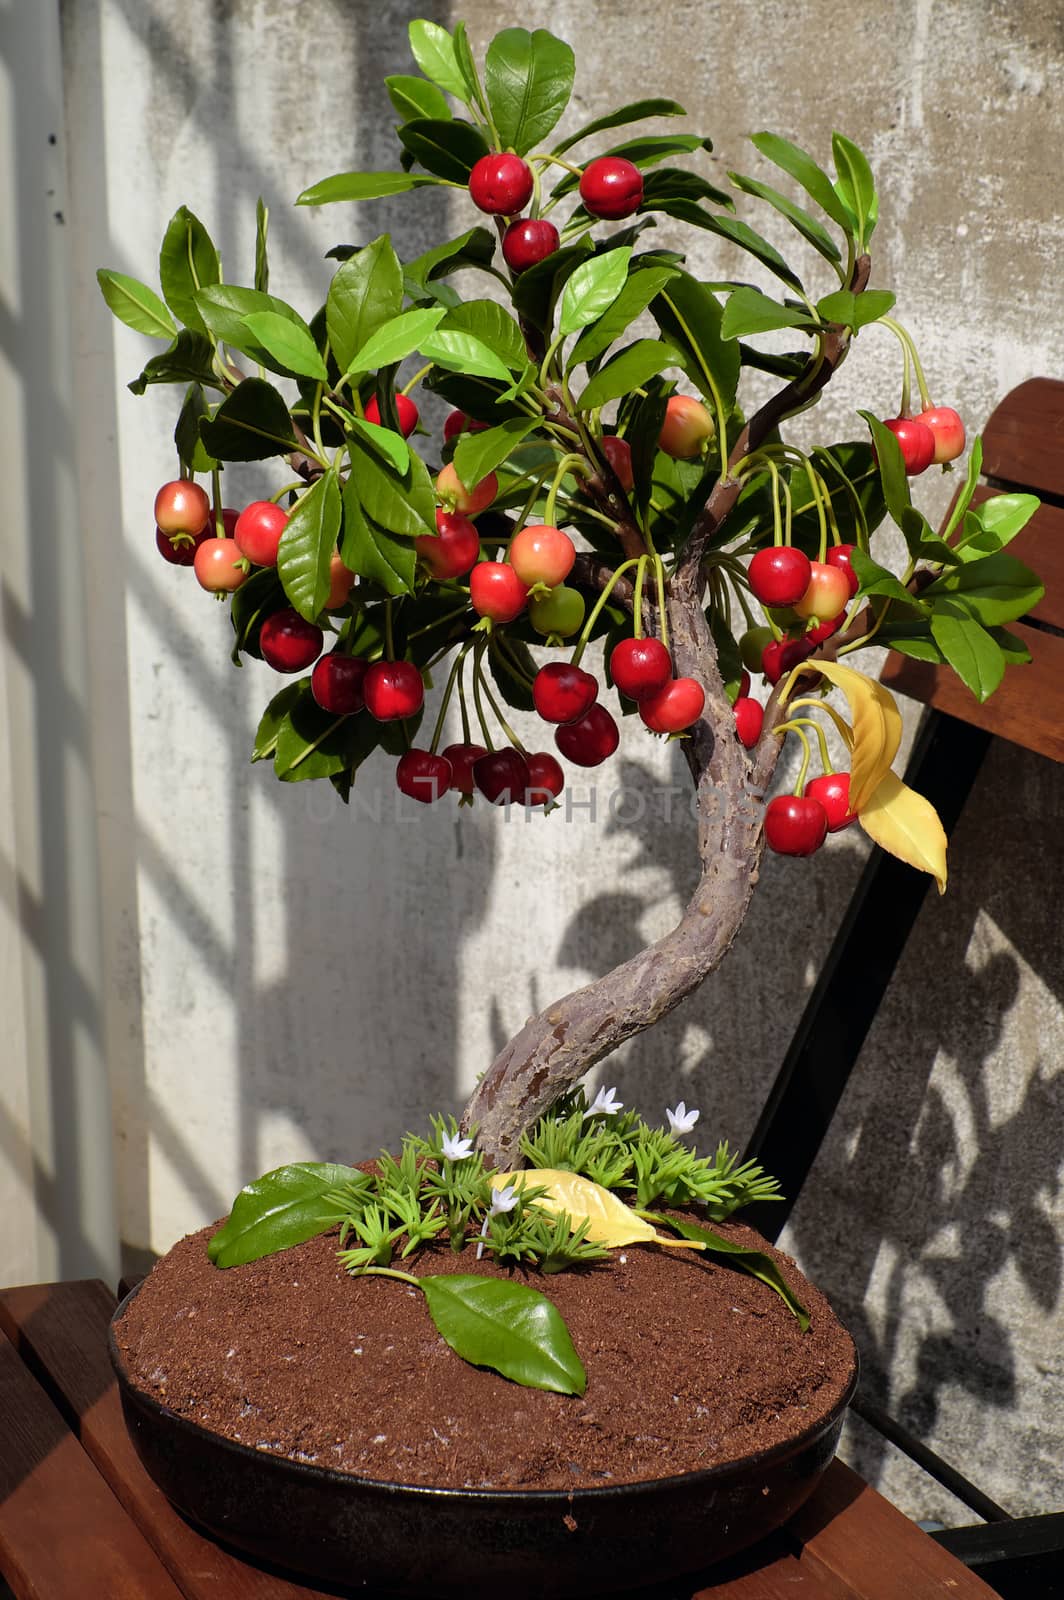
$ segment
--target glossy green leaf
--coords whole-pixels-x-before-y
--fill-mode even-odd
[[[442,89],[461,99],[467,98],[467,86],[456,57],[453,40],[447,29],[429,20],[419,19],[410,22],[408,32],[411,51],[421,72]]]
[[[954,613],[937,607],[930,620],[931,633],[946,660],[967,687],[982,704],[999,685],[1005,672],[1005,657],[999,645],[979,623],[958,608]]]
[[[478,129],[462,119],[418,119],[400,126],[397,136],[411,156],[429,172],[451,183],[466,185],[473,165],[488,152],[488,144]]]
[[[570,370],[578,364],[590,361],[602,354],[618,339],[625,334],[632,322],[644,312],[655,297],[675,275],[675,269],[667,266],[657,266],[631,272],[618,295],[605,312],[586,328],[572,349],[567,365]]]
[[[1031,662],[1031,653],[1024,641],[1004,627],[991,627],[986,630],[1002,652],[1007,665],[1021,665]]]
[[[511,381],[511,373],[495,352],[473,335],[458,330],[440,327],[420,342],[419,347],[422,354],[442,367],[464,374],[496,379],[506,383]]]
[[[583,126],[554,147],[555,153],[562,154],[584,139],[600,132],[655,117],[686,116],[686,110],[674,100],[657,98],[642,100],[628,104]]]
[[[869,290],[856,294],[849,290],[841,289],[822,298],[817,304],[817,311],[824,320],[841,324],[855,330],[872,323],[890,312],[895,303],[896,297],[891,291]]]
[[[194,299],[204,323],[215,338],[248,356],[252,360],[286,376],[290,374],[289,369],[253,334],[248,318],[265,314],[275,317],[301,330],[313,342],[307,325],[297,311],[285,301],[265,293],[236,285],[217,284],[195,292]]]
[[[719,303],[708,287],[684,273],[677,273],[650,308],[663,334],[680,352],[684,369],[705,397],[712,401],[715,387],[726,409],[734,403],[740,368],[740,351],[736,341],[722,339],[722,312]]]
[[[862,551],[856,548],[851,554],[851,564],[860,581],[860,592],[865,595],[878,595],[893,599],[923,611],[928,610],[900,581],[894,573],[883,567]]]
[[[942,664],[945,658],[932,637],[929,624],[925,622],[892,621],[888,615],[888,620],[876,636],[876,642],[889,647],[908,657],[934,664]]]
[[[739,1245],[707,1227],[666,1215],[659,1216],[655,1211],[654,1220],[671,1228],[683,1238],[704,1243],[708,1251],[726,1256],[730,1263],[765,1283],[777,1293],[797,1319],[803,1333],[808,1330],[811,1320],[809,1314],[790,1288],[775,1261],[766,1253]]]
[[[901,449],[894,435],[873,413],[862,410],[858,413],[864,418],[871,432],[873,447],[877,457],[884,494],[888,510],[895,523],[901,528],[905,512],[911,508],[911,496]]]
[[[594,257],[578,266],[567,281],[562,292],[559,333],[571,334],[593,322],[605,312],[617,298],[626,281],[631,253],[630,247],[622,247]]]
[[[942,538],[948,541],[961,523],[969,508],[977,486],[982,467],[982,439],[976,436],[971,445],[965,484],[950,512],[947,522],[942,531]]]
[[[840,261],[840,251],[834,240],[824,227],[803,208],[771,186],[754,179],[729,171],[729,178],[741,191],[766,202],[789,221],[803,237],[826,259],[834,265]]]
[[[702,226],[737,245],[764,265],[780,279],[794,289],[802,291],[802,281],[772,244],[740,219],[703,212]]]
[[[466,1361],[493,1369],[518,1384],[566,1394],[582,1395],[586,1388],[586,1374],[564,1322],[554,1305],[544,1295],[522,1284],[501,1279],[461,1274],[419,1277],[433,1323],[447,1344]]]
[[[351,476],[357,483],[359,500],[367,516],[382,528],[399,537],[411,539],[436,531],[434,489],[424,463],[411,451],[407,469],[403,474],[385,463],[360,432],[350,434]]]
[[[390,75],[383,80],[395,111],[404,121],[413,119],[428,118],[437,120],[450,118],[451,112],[445,96],[435,84],[413,75]]]
[[[247,378],[240,383],[219,408],[211,421],[204,421],[201,427],[202,442],[212,456],[221,461],[251,461],[264,459],[300,448],[294,434],[292,420],[283,397],[270,383],[257,378]]]
[[[1004,548],[1020,533],[1039,509],[1041,502],[1037,496],[1023,493],[1008,493],[996,495],[969,509],[965,518],[962,541],[966,546],[991,553]],[[969,533],[969,518],[974,525],[974,530]]]
[[[495,253],[496,237],[488,229],[477,226],[457,238],[429,250],[405,265],[403,271],[407,282],[425,286],[436,279],[468,266],[489,266]]]
[[[139,376],[128,385],[131,392],[137,395],[143,394],[149,385],[178,382],[192,382],[220,389],[221,384],[213,369],[211,344],[206,335],[182,327],[169,348],[148,361]]]
[[[644,339],[635,342],[620,352],[601,368],[587,384],[576,400],[577,409],[583,411],[598,407],[644,386],[649,379],[667,368],[680,365],[678,353],[672,346],[658,340]]]
[[[174,315],[189,328],[198,333],[206,332],[205,324],[194,299],[195,290],[218,283],[221,275],[218,253],[205,227],[186,207],[181,206],[168,224],[162,243],[159,262],[160,282],[164,298]]]
[[[312,621],[321,612],[329,592],[329,571],[331,559],[336,550],[341,518],[340,493],[334,472],[330,471],[319,478],[291,509],[278,548],[277,569],[290,603],[305,618]]]
[[[1044,586],[1034,573],[1016,558],[1001,551],[965,564],[941,576],[922,592],[922,597],[938,609],[937,602],[940,595],[954,601],[981,623],[990,624],[1006,623],[1024,616],[1045,594]]]
[[[480,81],[468,36],[467,26],[462,20],[455,24],[454,35],[454,47],[455,57],[466,88],[466,97],[468,102],[477,106],[487,121],[488,117],[488,105]]]
[[[231,658],[236,666],[242,653],[261,659],[259,636],[262,623],[266,617],[287,605],[287,601],[275,567],[255,571],[230,597],[230,619],[234,634],[234,642]]]
[[[721,338],[728,340],[786,327],[812,327],[812,320],[805,309],[783,305],[750,286],[742,286],[731,293],[723,312],[721,328]]]
[[[640,212],[659,210],[669,212],[671,202],[693,202],[708,200],[730,212],[734,210],[734,198],[701,175],[684,168],[667,167],[647,172],[644,181],[644,194]],[[699,219],[700,225],[706,226],[705,213],[701,213]]]
[[[280,730],[304,690],[302,681],[288,684],[275,695],[266,708],[259,722],[251,759],[252,763],[272,758],[275,752]]]
[[[309,1240],[335,1226],[335,1218],[324,1216],[323,1197],[345,1184],[369,1187],[372,1180],[358,1170],[340,1164],[305,1162],[279,1167],[244,1187],[235,1200],[228,1220],[210,1239],[207,1254],[216,1267],[225,1268],[245,1264]]]
[[[843,204],[856,218],[858,247],[866,249],[877,220],[878,204],[874,178],[867,160],[861,150],[850,140],[836,132],[832,140],[832,149],[837,173],[836,192]]]
[[[453,464],[461,482],[468,484],[479,482],[507,459],[518,444],[539,425],[539,419],[531,417],[509,419],[494,427],[480,432],[466,432],[461,436],[453,458]]]
[[[538,664],[523,641],[500,630],[493,638],[487,661],[494,683],[506,704],[522,711],[532,712],[535,708],[530,685],[538,670]]]
[[[352,428],[388,463],[400,474],[406,474],[410,467],[411,449],[403,436],[390,428],[357,418]]]
[[[426,186],[435,185],[443,181],[433,176],[399,172],[376,171],[337,174],[312,185],[298,196],[296,204],[312,206],[345,202],[355,202],[388,197]]]
[[[202,441],[200,430],[202,420],[210,414],[202,387],[194,382],[188,389],[174,431],[174,440],[182,463],[191,473],[208,473],[218,465],[216,459],[209,455]]]
[[[374,371],[382,367],[398,363],[420,348],[424,339],[429,337],[446,315],[445,307],[417,308],[404,312],[378,328],[358,350],[346,369],[349,374]]]
[[[256,290],[264,293],[268,290],[269,280],[268,251],[267,243],[268,235],[269,212],[261,195],[256,202],[256,242],[254,280],[254,286]]]
[[[856,219],[848,205],[839,197],[826,172],[804,150],[785,139],[768,131],[751,135],[751,141],[763,156],[797,181],[805,191],[837,225],[850,235],[856,231]]]
[[[552,327],[554,307],[570,277],[593,256],[593,243],[585,237],[573,245],[564,247],[522,273],[513,287],[512,295],[515,311],[546,333]]]
[[[510,27],[495,35],[487,49],[485,61],[485,86],[492,116],[502,146],[522,155],[541,144],[557,123],[568,104],[574,80],[575,62],[571,46],[541,28],[531,32],[521,27]]]
[[[256,342],[261,345],[286,374],[308,377],[323,383],[328,382],[328,372],[309,329],[273,312],[256,312],[246,316],[245,325]]]
[[[106,269],[98,269],[97,280],[108,307],[118,319],[136,331],[155,338],[173,340],[177,333],[177,328],[166,306],[156,293],[143,283],[129,276]]]
[[[653,487],[653,472],[655,461],[659,454],[657,444],[665,417],[668,389],[663,380],[651,380],[646,394],[637,398],[626,412],[627,434],[632,450],[632,462],[635,487],[633,492],[634,502],[641,514],[646,512]]]
[[[326,324],[331,352],[341,372],[348,371],[354,358],[372,335],[401,314],[403,299],[402,269],[388,236],[382,234],[339,267],[330,284],[326,304]]]
[[[388,595],[397,596],[412,592],[416,567],[416,551],[410,539],[398,538],[371,523],[367,518],[359,500],[357,483],[353,477],[349,477],[343,491],[343,527],[341,554],[344,563],[364,580],[379,585]]]
[[[383,726],[367,715],[337,716],[320,708],[310,692],[310,679],[300,680],[300,694],[279,726],[273,758],[274,773],[281,781],[291,783],[336,776],[341,773],[352,774],[383,741]]]
[[[915,507],[909,506],[902,511],[900,526],[912,561],[953,566],[960,564],[962,557],[956,550],[942,541],[933,531],[926,517]]]
[[[489,299],[468,300],[447,313],[440,332],[460,332],[472,335],[496,355],[510,372],[523,370],[527,360],[525,342],[518,324],[504,307]]]

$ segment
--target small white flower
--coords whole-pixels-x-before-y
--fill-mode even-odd
[[[490,1203],[489,1211],[482,1224],[481,1237],[477,1244],[476,1258],[479,1262],[483,1255],[484,1242],[489,1230],[489,1218],[493,1215],[507,1213],[513,1210],[518,1200],[518,1186],[507,1186],[502,1188],[493,1188]]]
[[[591,1104],[584,1113],[585,1117],[599,1114],[606,1115],[614,1115],[623,1108],[623,1103],[616,1098],[616,1089],[614,1085],[609,1088],[600,1088]]]
[[[666,1109],[666,1114],[669,1124],[671,1133],[676,1137],[690,1132],[699,1118],[700,1112],[697,1108],[687,1109],[684,1100],[680,1099],[675,1109]]]
[[[456,1135],[443,1134],[442,1139],[442,1154],[444,1158],[452,1161],[466,1158],[472,1155],[474,1149],[472,1139]]]

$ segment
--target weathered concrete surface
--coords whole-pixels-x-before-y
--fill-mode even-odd
[[[460,1100],[497,1045],[535,1006],[612,963],[667,926],[693,876],[695,850],[682,810],[682,775],[652,741],[627,728],[621,760],[574,796],[596,806],[534,823],[438,812],[396,820],[388,774],[377,769],[353,809],[244,765],[270,673],[228,667],[225,619],[183,574],[163,570],[152,549],[150,499],[172,466],[167,399],[132,400],[121,385],[140,368],[145,342],[110,323],[90,289],[83,297],[77,408],[86,458],[106,462],[88,541],[111,990],[111,1033],[126,1238],[158,1248],[225,1208],[242,1181],[284,1158],[362,1154]],[[861,1336],[873,1388],[1016,1513],[1064,1502],[1061,1438],[1059,1046],[1064,995],[1059,929],[1064,778],[1045,762],[999,749],[990,760],[955,840],[951,893],[927,907],[788,1238]],[[923,351],[934,395],[978,424],[1005,390],[1029,375],[1064,371],[1058,154],[1064,143],[1064,33],[1056,0],[1016,5],[907,0],[837,9],[815,0],[734,4],[524,3],[519,10],[475,0],[463,9],[477,50],[502,23],[551,27],[574,43],[580,68],[573,123],[636,95],[674,94],[717,144],[709,169],[767,175],[742,133],[772,126],[827,158],[836,126],[869,149],[884,193],[875,282],[892,287]],[[256,193],[274,208],[273,286],[309,310],[326,282],[325,248],[393,228],[400,250],[420,250],[443,221],[435,195],[362,208],[293,213],[286,205],[307,182],[336,170],[392,165],[383,72],[408,70],[403,27],[412,14],[453,20],[447,6],[68,0],[64,13],[75,251],[84,282],[100,261],[149,278],[165,221],[183,200],[210,223],[234,277],[248,270]],[[770,860],[742,941],[718,979],[607,1072],[650,1115],[680,1095],[702,1107],[706,1140],[747,1135],[864,858],[860,840],[846,834],[814,864]],[[861,432],[856,406],[894,413],[900,372],[892,339],[869,330],[807,431]],[[946,1494],[887,1462],[857,1435],[853,1458],[913,1512],[958,1520]],[[736,255],[701,238],[694,260],[714,277],[736,270]],[[280,481],[254,469],[236,479],[242,494]],[[123,529],[126,593],[115,590],[117,528]],[[452,231],[469,224],[459,200]]]

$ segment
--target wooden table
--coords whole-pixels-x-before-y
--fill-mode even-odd
[[[105,1333],[116,1299],[101,1281],[86,1281],[0,1290],[0,1572],[19,1600],[275,1600],[326,1600],[325,1593],[231,1556],[182,1520],[139,1465],[127,1435],[106,1352]],[[643,1596],[642,1600],[937,1600],[987,1600],[994,1593],[839,1461],[835,1462],[810,1501],[787,1528],[744,1558]],[[368,1591],[327,1590],[334,1596]]]

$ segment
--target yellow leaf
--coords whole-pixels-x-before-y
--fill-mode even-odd
[[[809,663],[832,683],[843,690],[849,705],[853,728],[850,786],[850,808],[860,814],[890,768],[899,747],[902,729],[901,716],[893,697],[884,686],[851,668],[832,662]]]
[[[705,1248],[701,1243],[659,1235],[649,1222],[639,1216],[608,1190],[579,1174],[555,1169],[531,1169],[516,1172],[491,1174],[491,1182],[497,1189],[509,1186],[544,1188],[546,1192],[531,1202],[552,1215],[567,1213],[575,1227],[585,1220],[589,1223],[587,1239],[611,1247],[652,1242],[672,1247]]]
[[[940,893],[944,893],[947,879],[946,853],[947,839],[936,811],[924,797],[908,787],[892,772],[888,772],[859,813],[859,823],[874,841],[893,855],[934,876]]]

